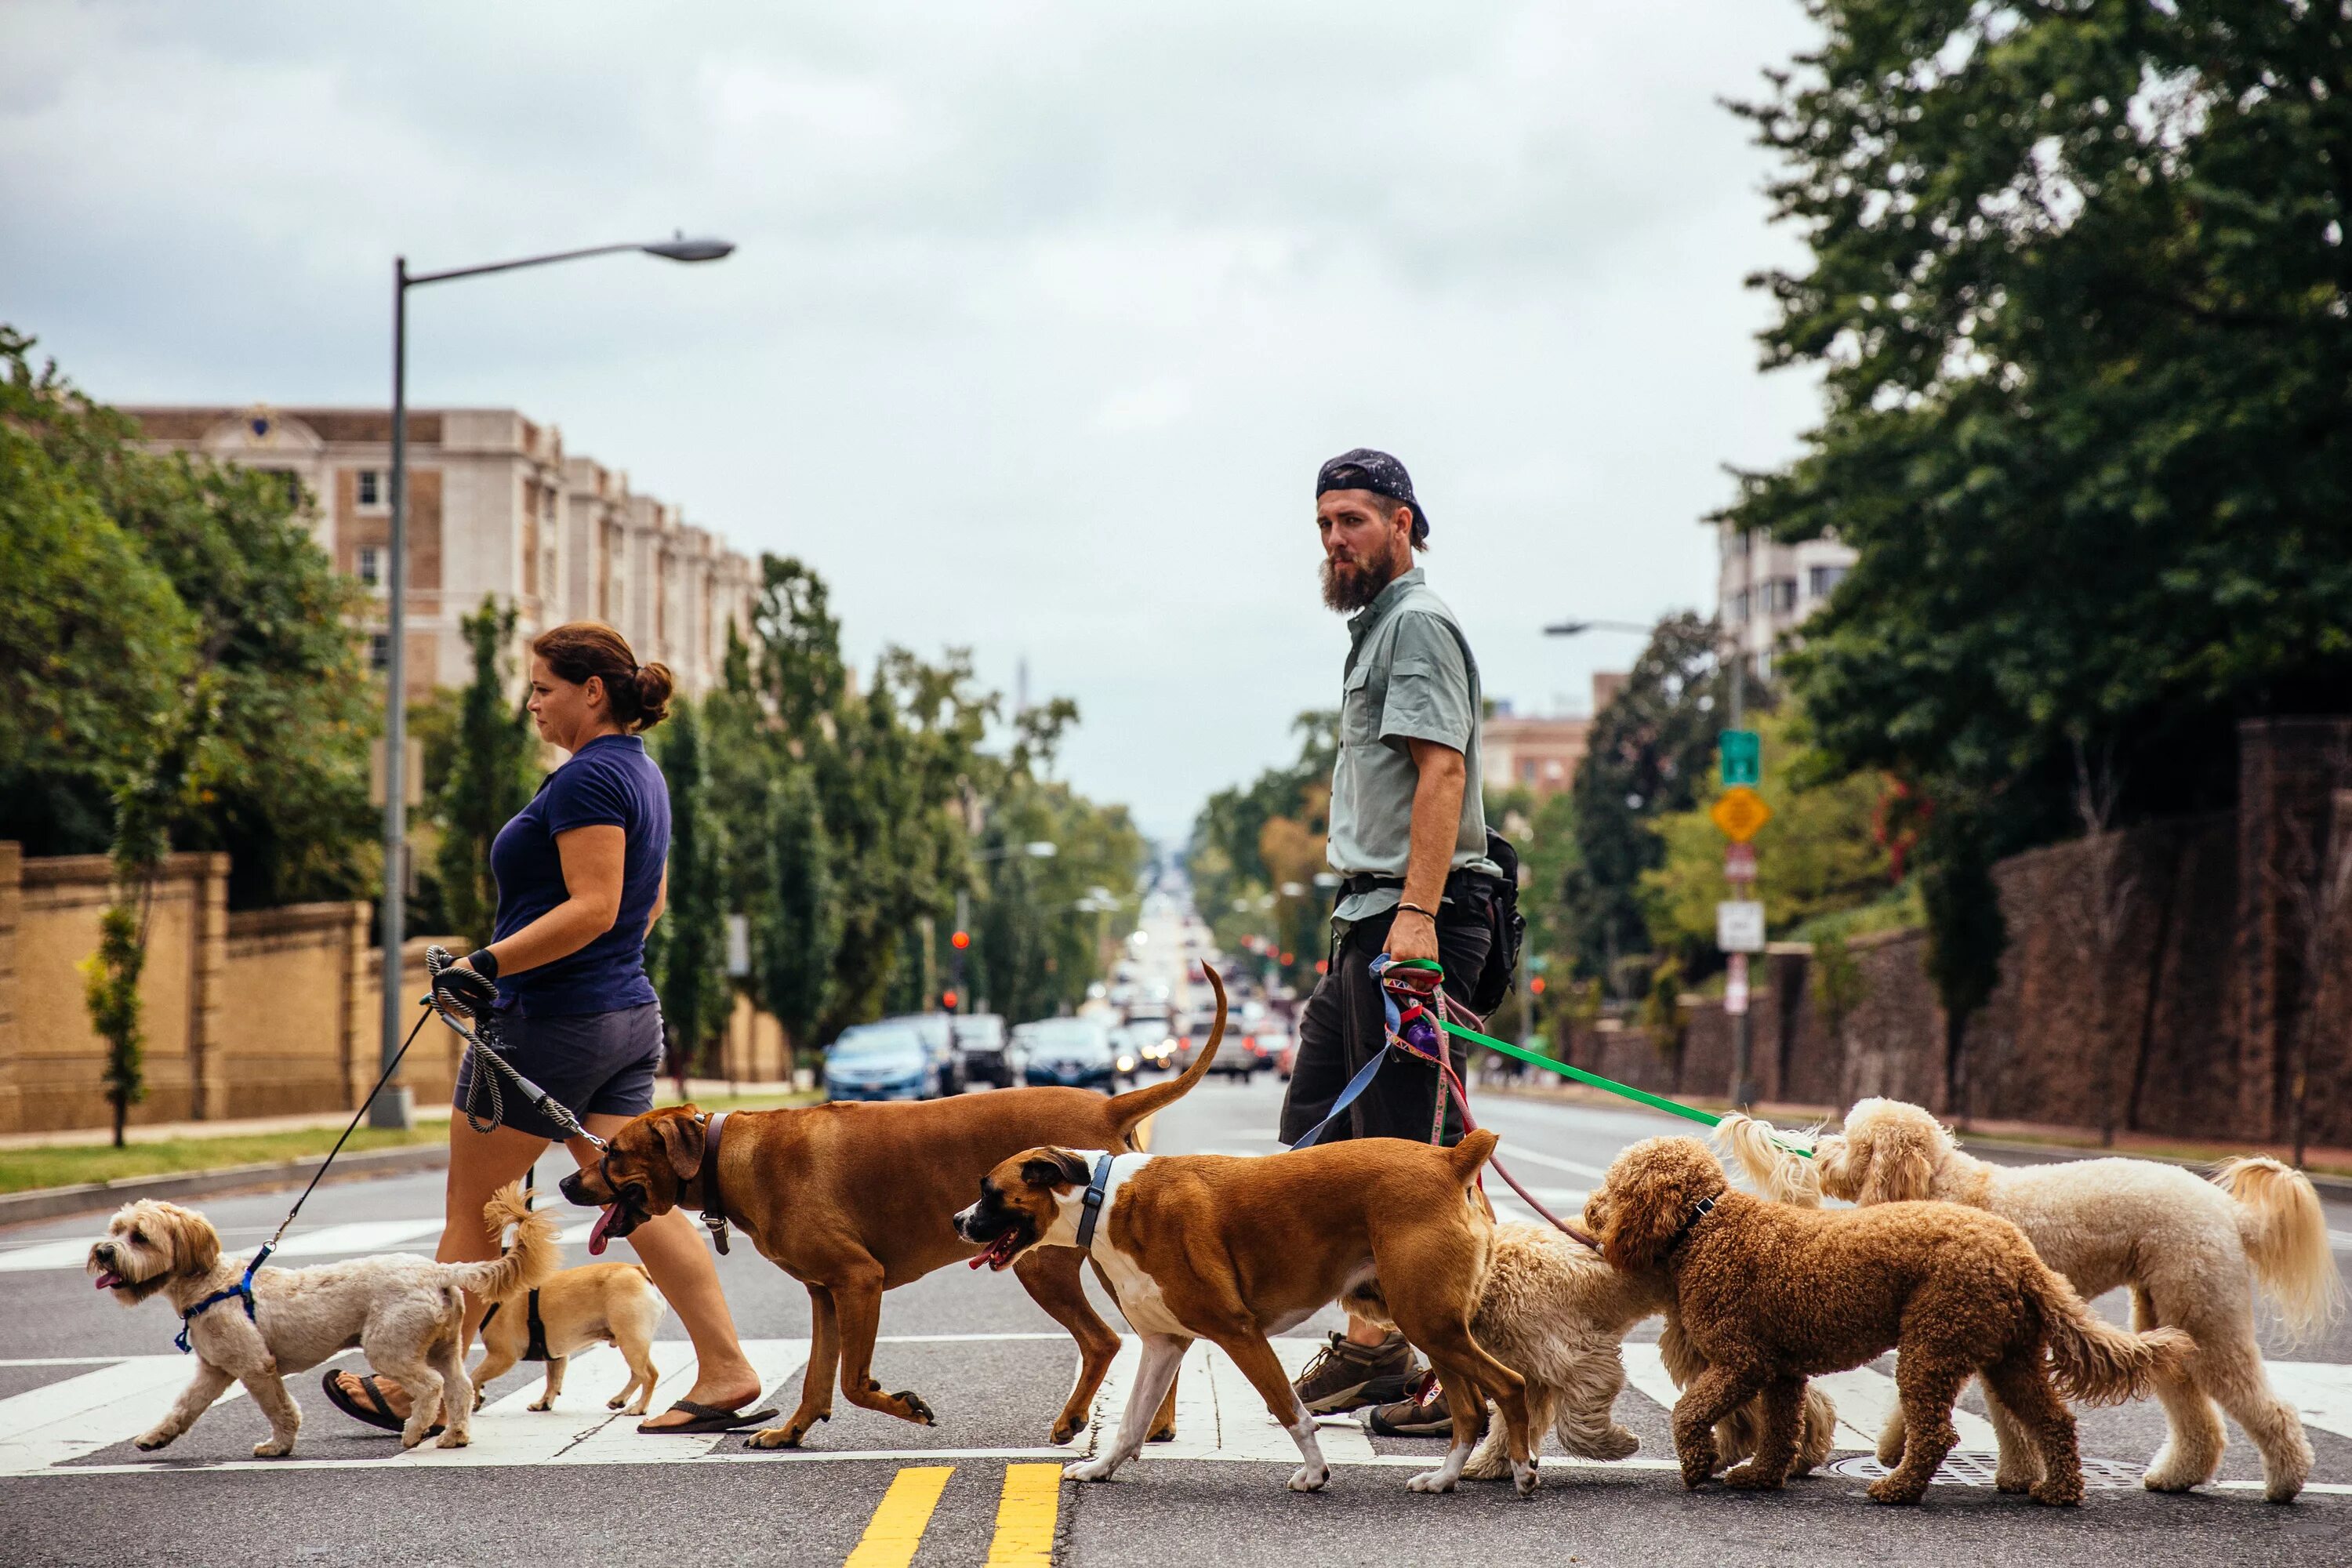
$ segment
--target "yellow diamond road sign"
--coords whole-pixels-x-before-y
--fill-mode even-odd
[[[1760,795],[1749,786],[1740,785],[1726,791],[1710,808],[1709,816],[1725,835],[1736,843],[1747,843],[1769,821],[1772,813]]]

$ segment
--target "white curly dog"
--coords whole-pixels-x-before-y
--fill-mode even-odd
[[[402,1434],[403,1447],[416,1447],[446,1405],[445,1447],[467,1444],[474,1400],[459,1349],[464,1289],[492,1301],[509,1300],[545,1282],[562,1262],[553,1214],[528,1209],[518,1184],[494,1194],[484,1212],[494,1235],[515,1224],[516,1244],[496,1261],[452,1264],[404,1254],[361,1258],[299,1269],[264,1267],[252,1275],[250,1315],[234,1289],[245,1276],[244,1261],[223,1262],[218,1234],[202,1214],[152,1199],[125,1205],[90,1251],[86,1268],[125,1307],[163,1293],[182,1315],[197,1363],[194,1378],[163,1421],[134,1440],[141,1450],[159,1449],[182,1436],[234,1381],[241,1384],[271,1423],[271,1436],[253,1449],[257,1458],[290,1453],[302,1416],[282,1380],[356,1344],[376,1372],[395,1377],[416,1396]]]
[[[1793,1136],[1738,1112],[1726,1117],[1717,1136],[1764,1193],[1785,1201],[1818,1205],[1824,1194],[1861,1205],[1933,1198],[1999,1214],[2022,1229],[2044,1261],[2087,1300],[2128,1286],[2136,1328],[2179,1327],[2198,1346],[2180,1374],[2158,1380],[2169,1433],[2143,1478],[2149,1490],[2187,1491],[2217,1473],[2227,1439],[2216,1404],[2243,1426],[2262,1454],[2269,1500],[2292,1501],[2306,1481],[2314,1456],[2296,1413],[2272,1390],[2256,1341],[2252,1287],[2258,1279],[2290,1333],[2303,1336],[2328,1323],[2341,1309],[2343,1287],[2331,1253],[2324,1212],[2309,1179],[2279,1161],[2257,1155],[2229,1160],[2208,1181],[2173,1164],[2114,1156],[2005,1169],[1962,1152],[1949,1131],[1919,1106],[1874,1097],[1855,1103],[1839,1133],[1818,1136],[1810,1160],[1780,1146]],[[1999,1403],[1986,1394],[2000,1446],[1996,1482],[2004,1490],[2023,1490],[2037,1478],[2032,1450]],[[1902,1447],[1899,1420],[1881,1435],[1881,1458]]]

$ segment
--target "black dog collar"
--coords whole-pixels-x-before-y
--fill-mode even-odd
[[[1101,1215],[1115,1158],[1114,1152],[1105,1152],[1096,1165],[1088,1186],[1082,1197],[1083,1212],[1077,1229],[1076,1245],[1082,1250],[1090,1249],[1092,1239]]]
[[[1695,1226],[1708,1215],[1716,1206],[1717,1199],[1710,1197],[1699,1201],[1691,1215],[1683,1225],[1667,1246],[1666,1251],[1670,1253],[1679,1247],[1688,1237]]]

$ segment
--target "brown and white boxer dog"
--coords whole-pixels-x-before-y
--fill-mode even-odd
[[[1034,1147],[1005,1160],[982,1180],[980,1200],[956,1215],[956,1228],[995,1269],[1076,1248],[1092,1258],[1145,1347],[1118,1438],[1097,1458],[1066,1468],[1069,1479],[1104,1481],[1137,1453],[1192,1340],[1206,1337],[1233,1358],[1297,1444],[1304,1462],[1288,1481],[1293,1491],[1320,1490],[1329,1477],[1314,1426],[1268,1341],[1344,1296],[1370,1296],[1438,1371],[1453,1414],[1452,1447],[1443,1465],[1409,1479],[1414,1491],[1452,1491],[1474,1445],[1487,1398],[1501,1410],[1515,1481],[1523,1495],[1538,1484],[1520,1376],[1481,1349],[1470,1331],[1489,1260],[1494,1221],[1472,1184],[1497,1142],[1492,1131],[1477,1131],[1451,1150],[1395,1139],[1352,1140],[1265,1156],[1152,1155],[1104,1148]]]
[[[852,1404],[925,1426],[936,1424],[932,1409],[914,1392],[886,1394],[870,1373],[882,1294],[975,1253],[950,1224],[955,1205],[986,1173],[1016,1151],[1047,1142],[1134,1150],[1140,1123],[1192,1089],[1206,1075],[1225,1027],[1227,1000],[1213,965],[1203,966],[1217,1000],[1209,1043],[1182,1076],[1114,1097],[1076,1088],[1020,1088],[920,1102],[864,1102],[725,1114],[723,1122],[685,1105],[637,1116],[614,1134],[603,1162],[564,1177],[560,1187],[572,1204],[606,1208],[590,1242],[593,1252],[674,1206],[718,1207],[768,1258],[809,1289],[814,1332],[799,1406],[783,1425],[752,1434],[749,1447],[792,1447],[830,1413],[836,1366],[841,1392]],[[1050,1248],[1024,1260],[1018,1275],[1034,1300],[1074,1337],[1082,1358],[1075,1385],[1050,1434],[1062,1444],[1084,1426],[1120,1340],[1086,1299],[1079,1252]],[[1156,1435],[1172,1436],[1172,1387]]]

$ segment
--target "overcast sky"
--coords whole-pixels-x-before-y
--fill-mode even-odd
[[[1750,95],[1811,37],[1788,0],[1700,0],[1680,5],[1055,5],[186,6],[9,2],[0,12],[0,307],[103,400],[366,404],[388,399],[388,280],[395,252],[424,268],[682,229],[740,244],[715,268],[616,258],[425,291],[411,310],[413,402],[518,407],[746,550],[800,553],[832,581],[854,652],[969,644],[991,682],[1075,696],[1085,715],[1063,771],[1090,795],[1130,802],[1148,830],[1179,836],[1207,793],[1289,754],[1291,716],[1334,701],[1346,634],[1317,600],[1311,480],[1321,459],[1357,444],[1390,448],[1410,466],[1433,525],[1430,575],[1467,625],[1491,693],[1528,710],[1583,710],[1591,670],[1624,663],[1632,638],[1544,639],[1540,626],[1564,615],[1639,618],[1712,601],[1712,538],[1698,520],[1731,494],[1724,470],[1786,458],[1815,406],[1808,379],[1754,369],[1765,305],[1742,275],[1796,256],[1794,237],[1764,224],[1764,159],[1717,98]]]

